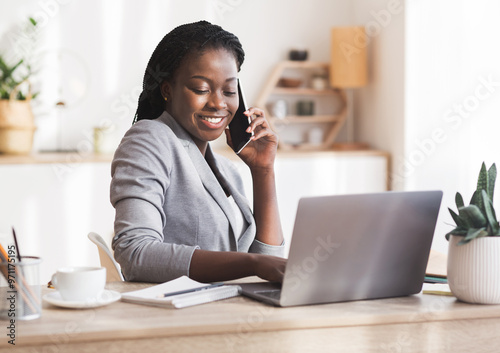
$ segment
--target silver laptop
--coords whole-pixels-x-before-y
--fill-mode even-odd
[[[420,292],[425,276],[425,272],[442,196],[442,191],[418,191],[416,192],[389,192],[369,194],[310,197],[300,199],[298,206],[288,260],[282,284],[265,282],[240,284],[243,295],[277,306],[291,306],[405,296]]]

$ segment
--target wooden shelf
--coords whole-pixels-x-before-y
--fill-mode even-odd
[[[292,123],[296,124],[319,123],[331,123],[339,121],[343,117],[340,115],[313,115],[309,116],[288,116],[282,119],[274,117],[271,117],[270,120],[272,120],[273,124],[285,124]]]
[[[311,87],[301,87],[293,88],[280,86],[280,79],[288,75],[290,70],[301,70],[300,75],[305,76],[312,76],[316,72],[321,71],[328,75],[330,64],[325,62],[303,61],[284,61],[277,64],[273,72],[269,78],[255,104],[264,109],[272,127],[280,136],[280,143],[279,148],[283,150],[305,151],[324,150],[331,149],[338,134],[346,119],[347,113],[347,98],[344,90],[337,88],[329,88],[322,90],[318,90]],[[272,117],[268,103],[272,104],[280,96],[284,96],[284,100],[290,103],[303,97],[311,99],[320,104],[325,104],[329,108],[325,108],[318,114],[307,116],[288,115],[283,118]],[[307,134],[307,124],[320,124],[319,128],[323,129],[323,141],[318,144],[309,144],[304,141],[297,143],[291,142],[296,138],[292,137],[287,141],[286,136],[294,130],[298,129]],[[340,105],[335,108],[335,104]]]
[[[281,87],[277,87],[272,90],[271,94],[276,95],[294,95],[311,96],[322,95],[320,96],[327,95],[335,95],[339,94],[339,89],[333,89],[317,90],[312,88],[302,87],[295,88]]]
[[[287,61],[283,61],[279,63],[278,62],[277,69],[284,69],[288,68],[293,69],[316,69],[321,68],[327,70],[328,70],[330,66],[329,63],[324,62],[312,61],[304,60],[306,61],[293,61],[289,60]]]

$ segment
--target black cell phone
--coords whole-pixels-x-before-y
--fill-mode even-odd
[[[247,109],[247,107],[240,81],[238,78],[238,84],[239,106],[229,126],[230,133],[234,151],[239,154],[244,147],[250,142],[250,138],[253,136],[253,132],[249,134],[246,130],[249,126],[251,121],[249,117],[243,114]]]

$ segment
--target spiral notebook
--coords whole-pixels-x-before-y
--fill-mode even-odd
[[[238,296],[240,293],[240,287],[235,285],[224,285],[221,283],[213,284],[201,283],[193,280],[184,275],[179,278],[154,286],[139,290],[123,293],[121,299],[126,302],[149,305],[176,308],[182,308],[206,303]]]

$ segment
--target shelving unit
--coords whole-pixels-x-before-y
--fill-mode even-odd
[[[256,104],[265,110],[274,131],[280,135],[280,148],[284,150],[323,150],[330,149],[346,119],[347,113],[347,98],[345,93],[342,89],[327,87],[323,89],[314,89],[311,83],[312,77],[316,72],[325,75],[325,81],[328,83],[329,63],[306,61],[285,61],[278,63],[257,100]],[[298,115],[295,110],[293,104],[305,100],[313,102],[315,109],[314,115]],[[278,117],[273,114],[273,105],[279,100],[284,100],[288,107],[286,116]],[[295,78],[300,79],[301,83],[299,87],[284,87],[279,85],[282,78]],[[310,142],[306,135],[313,130],[320,133],[321,141]]]

